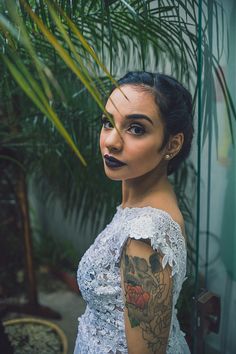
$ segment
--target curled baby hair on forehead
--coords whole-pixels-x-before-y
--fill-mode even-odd
[[[153,95],[164,125],[164,137],[161,149],[165,147],[171,137],[179,133],[183,133],[184,137],[184,141],[181,149],[177,155],[173,159],[169,161],[167,173],[169,175],[175,172],[179,166],[188,156],[190,152],[194,130],[193,125],[193,112],[192,97],[190,93],[181,83],[171,76],[160,73],[154,73],[143,71],[133,71],[128,73],[117,81],[120,86],[129,85],[133,86],[140,90],[146,91]],[[116,87],[115,86],[111,90],[112,93]]]

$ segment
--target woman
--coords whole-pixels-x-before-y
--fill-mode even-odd
[[[80,263],[78,271],[78,282],[83,296],[87,303],[85,314],[79,318],[78,334],[74,354],[92,354],[119,353],[140,354],[159,353],[177,354],[190,353],[178,323],[175,307],[185,276],[186,268],[186,253],[184,223],[175,195],[167,176],[175,171],[179,165],[189,154],[193,134],[192,119],[192,102],[190,93],[173,78],[162,74],[154,74],[146,72],[131,72],[118,81],[120,88],[113,88],[105,108],[113,123],[103,114],[100,141],[100,147],[104,162],[104,167],[107,178],[122,181],[122,202],[109,225],[99,234],[94,243],[85,254]]]

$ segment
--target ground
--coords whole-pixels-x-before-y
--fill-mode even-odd
[[[50,272],[45,271],[43,272],[37,272],[37,282],[39,303],[48,307],[60,313],[62,317],[60,320],[56,320],[50,319],[49,320],[57,324],[64,332],[67,338],[68,342],[68,354],[72,354],[74,347],[77,331],[77,318],[84,312],[85,308],[85,303],[80,295],[70,290],[68,286],[51,274]],[[22,314],[8,313],[3,320],[22,317],[27,317]]]

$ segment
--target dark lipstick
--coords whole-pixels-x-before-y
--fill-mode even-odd
[[[105,153],[104,158],[105,162],[107,166],[112,168],[116,168],[126,165],[126,164],[121,161],[120,161],[113,157],[106,154]]]

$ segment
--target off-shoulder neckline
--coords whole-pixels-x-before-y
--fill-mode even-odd
[[[182,229],[179,223],[173,219],[173,217],[166,211],[162,209],[154,207],[147,205],[149,206],[135,207],[122,207],[122,205],[121,204],[116,207],[116,208],[118,211],[122,211],[123,212],[127,210],[130,211],[135,210],[139,210],[146,209],[153,210],[157,212],[167,216],[168,218],[179,230],[184,239],[185,239]]]

